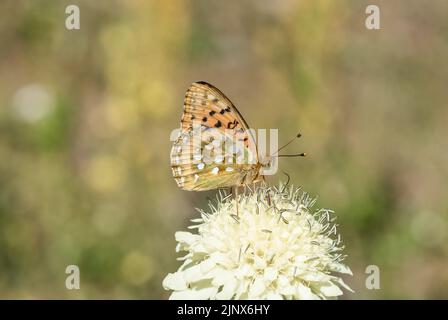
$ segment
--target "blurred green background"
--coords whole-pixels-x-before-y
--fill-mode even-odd
[[[169,158],[171,130],[179,126],[185,89],[195,80],[206,80],[227,93],[253,128],[279,128],[280,144],[300,130],[305,137],[288,149],[292,152],[306,151],[310,156],[304,159],[281,159],[280,169],[290,173],[293,183],[319,198],[316,205],[336,210],[349,264],[355,275],[346,279],[356,292],[343,298],[448,298],[448,198],[448,151],[447,146],[448,104],[448,2],[444,0],[347,1],[267,1],[169,0],[165,1],[107,0],[92,1],[2,0],[0,10],[0,298],[132,298],[165,299],[170,294],[161,288],[162,277],[177,269],[174,232],[185,228],[197,214],[193,207],[205,207],[209,193],[180,191],[172,178]],[[368,31],[364,26],[366,5],[373,3],[381,8],[381,30]],[[65,28],[65,6],[78,4],[81,11],[81,30],[70,31]],[[365,268],[373,263],[381,269],[381,290],[365,289]],[[81,269],[81,290],[65,289],[65,268],[72,263]],[[268,180],[273,184],[286,178],[280,173]]]

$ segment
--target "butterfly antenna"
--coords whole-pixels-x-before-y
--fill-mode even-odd
[[[283,149],[289,145],[298,138],[300,138],[302,136],[301,133],[298,133],[296,136],[284,145],[281,147],[273,154],[271,155],[273,156]]]
[[[290,154],[278,155],[278,157],[305,157],[306,155],[306,153],[300,153],[298,154]]]

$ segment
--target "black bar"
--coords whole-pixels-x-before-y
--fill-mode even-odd
[[[399,312],[400,317],[420,311],[430,310],[434,314],[439,308],[447,309],[447,301],[413,300],[388,301],[380,300],[367,300],[313,301],[200,301],[128,300],[47,300],[43,301],[29,300],[5,300],[0,302],[0,307],[3,315],[12,314],[18,316],[27,314],[38,315],[59,315],[63,318],[74,318],[83,319],[97,316],[103,318],[117,316],[127,319],[245,319],[302,319],[306,316],[312,316],[320,318],[327,316],[332,318],[358,314],[359,318],[377,316],[382,318],[388,315],[393,311]]]

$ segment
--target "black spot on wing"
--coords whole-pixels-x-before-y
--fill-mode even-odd
[[[227,124],[227,128],[229,129],[233,129],[238,125],[238,121],[236,120],[232,121],[234,122],[228,122]]]

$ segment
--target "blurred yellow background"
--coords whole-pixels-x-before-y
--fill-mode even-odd
[[[345,280],[356,292],[343,298],[448,298],[448,199],[448,151],[447,147],[448,99],[448,2],[444,0],[419,0],[373,1],[381,10],[381,30],[365,29],[365,9],[372,1],[292,0],[277,1],[259,0],[246,1],[188,0],[146,1],[128,0],[100,1],[2,0],[0,10],[0,298],[114,298],[165,299],[170,294],[162,289],[162,277],[177,269],[174,232],[183,229],[198,215],[194,207],[206,207],[208,193],[180,191],[171,176],[169,132],[179,126],[185,89],[195,80],[209,81],[228,95],[253,128],[279,128],[280,144],[301,131],[305,137],[287,149],[291,152],[307,151],[309,158],[280,160],[280,169],[289,173],[293,183],[319,198],[316,206],[335,209],[353,276]],[[65,289],[66,265],[77,264],[81,272],[81,290]],[[365,268],[373,263],[381,269],[381,290],[367,290]],[[81,30],[65,29],[66,7],[71,4],[80,6]],[[281,173],[269,179],[274,185],[286,177]]]

